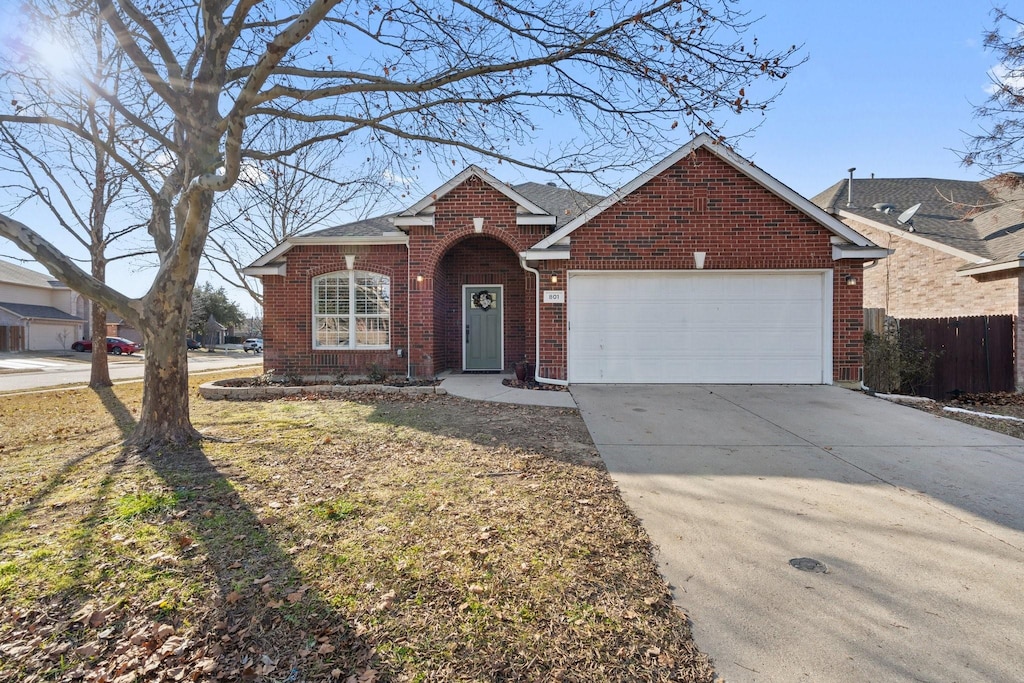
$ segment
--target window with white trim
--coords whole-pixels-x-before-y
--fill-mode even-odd
[[[313,347],[321,349],[386,349],[390,347],[390,277],[363,271],[343,271],[320,276],[313,279]]]

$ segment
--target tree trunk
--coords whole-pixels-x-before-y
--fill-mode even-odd
[[[104,307],[96,302],[92,302],[91,311],[91,338],[92,342],[91,367],[89,386],[93,388],[108,387],[112,385],[109,372],[106,344],[106,311]]]
[[[142,409],[139,423],[127,443],[133,447],[145,450],[156,450],[162,447],[187,445],[202,437],[190,423],[187,354],[184,338],[190,304],[189,294],[183,291],[174,291],[174,286],[166,286],[159,292],[151,292],[146,306],[142,328],[144,336],[145,370]]]
[[[91,337],[92,343],[90,387],[97,388],[112,386],[109,369],[106,346],[106,308],[100,303],[93,301],[91,307]],[[92,275],[101,282],[105,282],[105,270],[106,264],[102,252],[102,247],[91,249]]]

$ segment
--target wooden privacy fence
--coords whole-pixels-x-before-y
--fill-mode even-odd
[[[920,342],[925,351],[936,353],[931,382],[918,387],[918,393],[936,399],[948,399],[959,392],[993,392],[1014,390],[1014,317],[1009,315],[922,319],[898,319],[898,326],[901,337]]]
[[[25,341],[24,336],[24,327],[20,326],[0,326],[0,352],[14,352],[24,350],[24,345]]]

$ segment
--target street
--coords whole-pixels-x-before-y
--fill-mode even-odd
[[[58,351],[46,353],[0,353],[0,393],[31,390],[55,386],[85,384],[89,382],[91,354]],[[257,365],[262,366],[262,355],[247,354],[237,351],[218,351],[211,354],[205,350],[188,352],[189,372],[199,372]],[[114,382],[143,378],[144,358],[142,354],[108,356],[110,376]]]

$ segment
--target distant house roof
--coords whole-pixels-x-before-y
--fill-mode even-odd
[[[913,235],[918,239],[929,240],[972,256],[975,263],[1017,261],[1024,248],[1024,188],[1019,187],[1017,175],[999,177],[980,182],[925,178],[904,178],[852,179],[852,202],[849,179],[843,179],[810,200],[833,214],[866,221],[891,232],[910,233],[910,226],[900,224],[896,219],[905,211],[919,202],[921,206],[912,219]],[[890,206],[888,213],[884,212],[885,204]]]
[[[42,273],[19,266],[4,260],[0,259],[0,282],[50,289],[68,289],[65,285],[48,274]]]
[[[0,302],[0,308],[18,317],[25,319],[37,319],[60,320],[78,322],[84,322],[84,320],[53,307],[49,306],[7,302]]]

